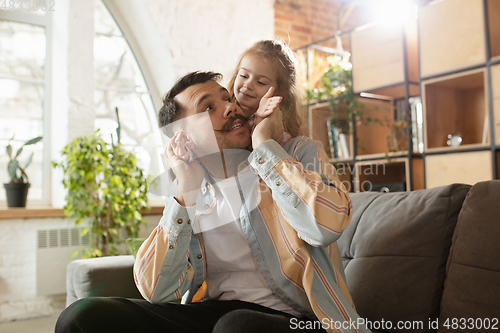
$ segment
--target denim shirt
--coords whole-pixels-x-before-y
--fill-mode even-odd
[[[346,283],[342,264],[339,259],[336,242],[349,222],[352,214],[352,206],[347,192],[338,177],[335,168],[327,162],[327,157],[320,143],[311,141],[303,136],[289,140],[283,147],[271,140],[261,144],[248,156],[248,164],[260,185],[255,207],[243,205],[240,214],[242,230],[260,271],[269,287],[275,295],[305,316],[321,321],[327,331],[337,331],[330,324],[334,322],[355,323],[359,317],[354,308]],[[187,302],[203,301],[206,269],[202,234],[192,231],[197,229],[197,215],[209,213],[215,205],[214,179],[207,175],[202,182],[197,203],[192,207],[181,207],[173,197],[167,197],[164,212],[159,224],[139,250],[134,268],[134,277],[137,285],[144,298],[154,303],[179,299],[188,290]],[[361,325],[345,325],[341,332],[370,332]],[[240,197],[244,198],[247,193],[239,188]]]

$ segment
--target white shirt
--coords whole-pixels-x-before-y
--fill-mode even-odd
[[[207,264],[207,294],[210,299],[229,300],[241,300],[261,305],[298,316],[298,312],[274,295],[263,278],[244,235],[239,218],[242,204],[236,179],[232,177],[217,182],[215,187],[216,207],[208,214],[200,215],[199,224],[205,250],[205,256]],[[237,175],[243,189],[247,189],[257,185],[256,176],[249,172]]]

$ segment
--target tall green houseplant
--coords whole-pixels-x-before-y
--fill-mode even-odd
[[[89,219],[90,226],[84,229],[82,234],[89,234],[89,248],[84,250],[82,257],[96,257],[120,254],[117,247],[121,242],[118,236],[118,228],[125,229],[128,237],[137,237],[140,226],[146,224],[141,213],[141,209],[149,209],[147,196],[148,186],[146,178],[142,170],[137,164],[136,156],[124,149],[121,144],[105,143],[97,129],[95,133],[75,139],[62,150],[63,161],[59,163],[53,163],[54,167],[61,167],[64,174],[63,185],[68,191],[64,208],[66,216],[75,218],[77,225],[84,219]]]

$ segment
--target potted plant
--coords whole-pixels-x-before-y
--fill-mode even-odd
[[[319,79],[316,79],[318,87],[306,90],[306,98],[309,100],[318,100],[316,101],[327,100],[329,103],[333,125],[340,125],[339,122],[343,119],[352,119],[352,115],[358,120],[363,120],[368,121],[372,119],[363,119],[363,114],[362,112],[363,106],[353,91],[352,82],[352,65],[348,62],[348,57],[335,56],[327,56],[325,66]]]
[[[119,143],[119,138],[117,144],[104,142],[98,129],[95,133],[77,138],[67,145],[62,151],[63,161],[59,163],[53,162],[53,166],[62,168],[64,174],[63,185],[68,191],[64,208],[66,216],[75,218],[76,224],[80,224],[84,218],[90,222],[90,226],[83,229],[82,236],[89,234],[89,247],[83,250],[82,258],[95,257],[121,254],[117,246],[122,243],[118,236],[118,228],[126,230],[127,237],[138,237],[139,226],[147,224],[141,214],[141,209],[149,209],[147,196],[148,186],[146,177],[137,163],[136,157]],[[119,137],[119,126],[117,132]]]
[[[14,139],[14,135],[9,141],[6,150],[9,161],[7,165],[7,171],[11,182],[3,184],[6,192],[8,207],[25,207],[27,199],[28,192],[30,185],[28,176],[26,172],[26,169],[32,162],[33,152],[29,157],[25,163],[21,165],[18,158],[22,152],[24,147],[28,145],[32,145],[42,140],[41,136],[29,140],[22,145],[17,151],[15,155],[13,155],[13,148],[10,142]]]
[[[326,61],[315,60],[320,63],[325,67],[321,73],[317,72],[314,78],[314,88],[306,90],[306,98],[308,102],[312,100],[319,101],[325,100],[328,101],[331,116],[328,120],[330,128],[338,129],[340,134],[352,134],[354,128],[353,121],[357,124],[389,126],[390,121],[386,116],[382,119],[375,117],[371,117],[363,112],[364,106],[353,90],[352,71],[352,66],[349,60],[348,52],[346,56],[342,57],[336,55],[326,57]],[[361,141],[357,140],[357,144],[362,145]]]

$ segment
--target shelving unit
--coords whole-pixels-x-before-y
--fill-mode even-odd
[[[426,173],[425,178],[427,188],[458,182],[472,184],[481,181],[495,179],[499,176],[498,167],[499,158],[497,149],[500,142],[500,66],[496,63],[500,62],[500,2],[496,0],[443,0],[422,8],[419,22],[422,96],[423,100],[425,149],[424,160]],[[463,140],[459,146],[447,145],[448,135],[458,135]]]
[[[487,79],[486,67],[474,70],[466,71],[422,82],[424,106],[424,134],[426,138],[426,151],[450,149],[447,143],[449,135],[460,135],[462,139],[461,148],[465,146],[481,146],[488,147],[490,142],[488,105],[487,94]]]
[[[407,86],[411,96],[419,95],[418,41],[417,20],[410,20],[404,25],[399,25],[379,23],[365,26],[354,30],[351,34],[353,73],[353,88],[355,93],[370,92],[377,95],[386,96],[396,99],[405,98]]]
[[[486,60],[486,47],[483,0],[444,0],[421,8],[419,15],[421,77],[423,78],[484,64]]]
[[[353,135],[349,144],[352,154],[346,159],[331,159],[334,164],[343,163],[351,166],[349,180],[354,191],[370,190],[362,185],[367,182],[373,185],[404,183],[407,191],[444,185],[457,182],[471,184],[500,177],[500,0],[443,0],[432,2],[420,8],[418,21],[411,21],[404,26],[396,27],[383,24],[371,24],[347,32],[352,57],[354,93],[359,94],[366,115],[388,119],[389,127],[351,122]],[[327,127],[321,128],[330,114],[327,103],[308,105],[311,138],[323,141],[328,146]],[[391,133],[390,125],[396,122],[406,121],[406,146],[390,152],[388,138]],[[409,102],[421,96],[421,113],[416,118],[415,109]],[[449,135],[460,137],[462,142],[455,146],[449,144]],[[423,135],[418,134],[415,129],[423,126]],[[422,135],[422,143],[413,141]],[[422,123],[414,124],[420,116]]]
[[[494,118],[495,145],[500,145],[500,64],[497,64],[490,67],[492,87],[492,103]]]
[[[390,153],[389,149],[388,140],[390,133],[390,127],[394,122],[394,107],[392,102],[365,98],[361,98],[361,102],[363,105],[362,113],[366,116],[372,118],[377,118],[385,123],[383,125],[377,122],[367,124],[358,122],[356,125],[356,136],[357,158],[359,159],[380,158]]]
[[[353,69],[353,87],[355,93],[369,93],[372,98],[358,97],[362,105],[363,118],[379,119],[368,123],[345,118],[349,133],[348,138],[349,157],[333,158],[329,161],[340,170],[346,170],[343,180],[351,191],[361,191],[384,187],[408,191],[412,189],[423,188],[423,165],[421,155],[409,153],[412,149],[410,129],[409,108],[408,103],[403,103],[403,113],[396,111],[396,104],[401,100],[408,101],[409,96],[417,96],[421,93],[418,81],[417,25],[415,21],[396,29],[392,26],[374,24],[355,29],[342,35],[342,45],[351,45]],[[308,105],[309,136],[313,139],[321,141],[327,151],[329,150],[328,131],[326,123],[331,114],[328,102],[319,103],[311,101]],[[402,146],[398,146],[395,152],[390,147],[391,128],[397,121],[406,123],[403,130],[407,132]],[[326,51],[335,49],[335,36],[306,47],[306,55],[310,47],[317,52],[325,52],[325,57],[330,54]],[[321,62],[317,57],[308,57],[309,79],[312,87],[317,80],[318,66]],[[341,109],[340,110],[336,116],[344,120]],[[378,66],[373,66],[374,61],[380,62]],[[374,185],[366,188],[366,184]],[[345,42],[347,35],[349,42]]]
[[[329,143],[329,138],[327,126],[327,122],[331,115],[328,102],[320,102],[310,104],[309,120],[308,121],[311,126],[309,126],[309,138],[322,142],[325,149],[329,155],[331,162],[339,162],[350,161],[354,159],[354,153],[353,149],[354,145],[354,140],[351,129],[352,123],[350,119],[347,119],[346,112],[337,116],[346,124],[343,127],[343,132],[346,138],[347,149],[349,153],[348,156],[344,156],[340,158],[331,157]]]
[[[500,151],[498,150],[495,151],[496,167],[496,172],[497,178],[499,174],[500,176]]]
[[[357,145],[355,191],[378,190],[382,188],[387,190],[408,191],[423,188],[423,165],[421,155],[413,153],[409,97],[420,96],[418,50],[418,32],[416,20],[407,20],[406,24],[397,26],[384,23],[371,24],[354,30],[351,34],[353,74],[353,84],[354,92],[372,98],[362,98],[364,116],[381,119],[384,124],[356,124],[356,139]],[[406,132],[403,145],[392,151],[389,140],[396,121],[405,124]],[[395,105],[400,105],[399,111]]]
[[[488,149],[483,151],[459,152],[453,153],[428,155],[425,160],[426,166],[426,187],[429,188],[455,183],[475,184],[480,181],[491,180],[492,170],[491,153]]]
[[[410,181],[409,176],[409,167],[408,158],[397,158],[389,160],[367,161],[356,163],[356,173],[358,176],[355,185],[356,192],[379,190],[385,188],[390,191],[391,190],[406,191]]]
[[[489,55],[491,59],[500,59],[500,19],[499,21],[500,13],[500,3],[496,0],[487,0],[488,18],[488,25],[489,37],[490,51],[490,55]]]

